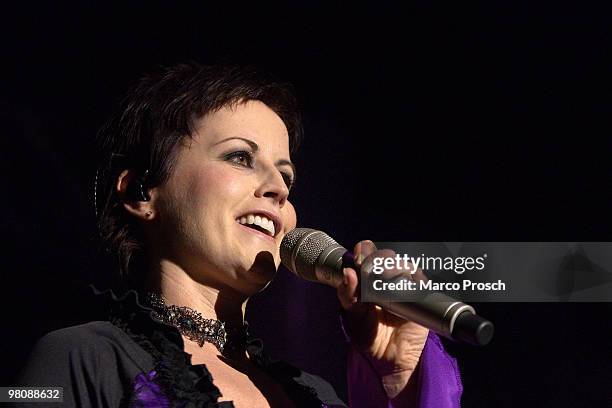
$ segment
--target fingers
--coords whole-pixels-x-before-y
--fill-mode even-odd
[[[357,304],[358,300],[357,294],[358,288],[358,279],[357,274],[355,270],[351,268],[343,268],[343,284],[338,287],[338,297],[340,301],[341,305],[345,310],[349,310],[353,305]]]
[[[362,279],[368,281],[371,279],[381,279],[389,281],[394,281],[403,278],[416,281],[424,280],[425,282],[428,279],[422,269],[416,266],[406,258],[396,254],[393,250],[387,249],[371,251],[362,261],[361,266]]]
[[[352,268],[344,268],[343,273],[343,284],[338,287],[338,297],[343,308],[347,310],[357,307],[358,303],[359,280],[357,272]],[[376,251],[376,247],[372,241],[364,240],[356,244],[354,248],[355,264],[360,267],[362,261],[373,252]]]
[[[368,240],[364,240],[357,243],[354,248],[355,262],[356,266],[361,266],[364,259],[372,253],[377,250],[376,246],[372,241]]]
[[[388,249],[384,249],[378,250],[373,242],[365,239],[354,246],[355,264],[360,269],[361,277],[359,278],[358,274],[353,268],[345,268],[343,272],[344,278],[343,284],[338,287],[338,294],[342,307],[346,310],[354,306],[357,302],[360,289],[360,281],[367,285],[371,284],[374,279],[382,279],[388,281],[394,281],[402,279],[414,280],[415,281],[428,280],[421,268],[416,268],[413,263],[403,259],[392,250]]]

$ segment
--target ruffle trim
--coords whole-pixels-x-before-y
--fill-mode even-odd
[[[171,406],[188,408],[197,407],[229,408],[234,406],[231,402],[217,402],[221,394],[219,390],[213,383],[211,374],[204,365],[191,365],[191,355],[183,351],[184,346],[183,341],[177,329],[154,318],[152,314],[153,310],[141,303],[138,294],[135,290],[131,290],[119,297],[111,290],[100,291],[91,285],[92,290],[105,304],[109,313],[109,320],[127,334],[146,351],[152,355],[155,361],[155,375],[154,380],[171,402]],[[131,396],[128,406],[133,407],[143,406],[139,401],[134,399],[135,393]]]
[[[221,393],[215,385],[211,374],[204,364],[192,365],[190,355],[184,351],[184,343],[179,331],[174,327],[156,319],[153,314],[153,310],[140,302],[138,293],[131,289],[121,296],[117,296],[112,290],[101,291],[90,285],[93,292],[109,313],[109,320],[115,325],[123,330],[146,351],[152,355],[155,361],[155,381],[174,404],[170,405],[187,408],[200,407],[230,408],[234,406],[232,402],[218,402]],[[308,374],[287,363],[270,358],[264,351],[261,339],[255,338],[247,331],[246,349],[251,360],[280,384],[291,399],[300,408],[347,406],[335,396],[320,399],[317,390],[317,385],[322,379]],[[130,406],[140,406],[137,401],[131,401]]]

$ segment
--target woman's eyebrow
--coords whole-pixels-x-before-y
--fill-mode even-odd
[[[232,137],[226,138],[213,144],[215,146],[228,141],[237,139],[243,141],[249,145],[253,151],[253,152],[257,152],[259,148],[258,144],[251,140],[246,138],[235,136],[237,137]],[[291,161],[284,159],[280,159],[274,164],[277,166],[282,166],[287,165],[291,167],[293,174],[293,178],[295,179],[297,173],[295,165]]]
[[[250,146],[253,151],[257,151],[260,147],[253,141],[252,140],[241,137],[230,137],[225,139],[224,139],[213,144],[213,146],[215,146],[228,141],[238,139],[236,140],[241,140],[245,142]]]

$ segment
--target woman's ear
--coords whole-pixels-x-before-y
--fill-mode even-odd
[[[145,181],[147,172],[143,174],[139,174],[133,169],[126,169],[121,172],[117,178],[116,191],[123,204],[124,208],[133,215],[142,220],[150,220],[154,219],[156,215],[154,209],[156,193],[155,189],[147,188]]]

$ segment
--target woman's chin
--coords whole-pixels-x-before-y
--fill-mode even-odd
[[[252,287],[253,293],[256,293],[264,289],[274,278],[277,272],[277,266],[273,257],[269,252],[260,252],[256,257],[252,265],[246,273],[245,279],[247,280],[250,287]]]
[[[262,252],[257,255],[254,263],[251,265],[250,272],[254,275],[260,277],[266,280],[271,280],[275,275],[278,269],[274,259],[270,253],[266,252]]]

